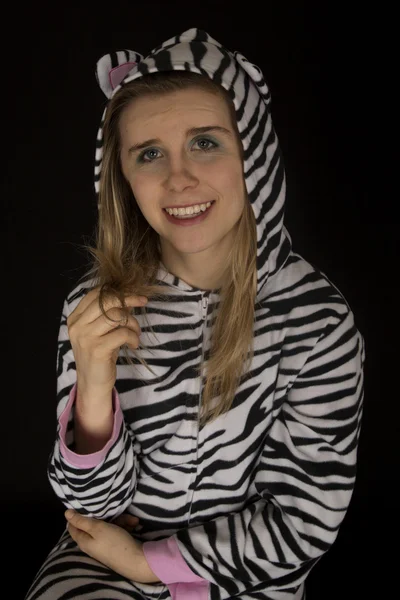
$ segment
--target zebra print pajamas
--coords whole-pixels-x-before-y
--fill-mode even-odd
[[[209,356],[211,326],[219,305],[218,292],[196,289],[167,271],[161,262],[157,280],[171,289],[169,302],[150,300],[146,309],[157,339],[148,332],[142,315],[137,315],[147,349],[140,352],[156,374],[152,375],[135,359],[136,375],[119,357],[114,395],[115,419],[114,436],[96,457],[80,457],[73,453],[73,422],[76,369],[65,320],[94,282],[82,282],[65,299],[60,325],[57,362],[57,401],[58,431],[49,462],[49,479],[62,504],[89,516],[109,520],[126,511],[139,517],[140,525],[135,534],[142,543],[152,542],[153,555],[167,561],[161,549],[171,539],[196,581],[145,585],[127,580],[82,553],[66,532],[51,552],[28,592],[26,600],[48,600],[57,598],[170,599],[304,600],[306,575],[335,541],[354,489],[363,397],[364,341],[347,301],[326,275],[292,250],[292,240],[284,225],[285,179],[282,159],[269,112],[270,94],[260,69],[238,52],[232,53],[200,29],[191,29],[159,45],[145,58],[133,51],[122,51],[105,56],[98,62],[97,77],[101,88],[109,97],[125,84],[146,73],[183,68],[207,75],[231,92],[243,146],[246,190],[257,222],[257,291],[254,332],[254,357],[248,373],[242,377],[231,409],[212,423],[200,428],[198,419],[204,381],[195,373],[203,355]],[[102,158],[102,127],[97,138],[95,184],[97,192]]]

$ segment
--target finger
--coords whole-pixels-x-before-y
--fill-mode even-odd
[[[128,513],[124,513],[118,516],[117,516],[114,522],[120,521],[121,522],[131,523],[135,523],[139,521],[138,517],[135,516]]]
[[[86,293],[79,302],[75,308],[70,314],[68,318],[68,323],[74,322],[87,308],[91,303],[92,305],[93,300],[97,298],[99,294],[100,286],[97,286]]]
[[[129,523],[135,524],[135,525],[139,522],[139,518],[136,516],[126,513],[122,515],[127,521]]]
[[[68,522],[72,524],[76,528],[81,530],[87,533],[93,537],[93,532],[96,526],[99,521],[92,518],[81,515],[75,511],[68,509],[64,514]]]
[[[112,523],[124,529],[129,532],[133,531],[133,529],[137,526],[138,522],[129,521],[126,519],[120,518]]]
[[[99,331],[105,325],[107,331],[102,334],[92,330],[90,332],[86,329],[83,330],[80,340],[81,346],[85,348],[90,348],[93,362],[103,362],[116,352],[118,353],[120,348],[125,344],[134,349],[139,348],[141,341],[140,336],[142,334],[132,329],[140,329],[139,323],[133,324],[132,328],[128,327],[115,327],[111,328],[105,324],[99,324]],[[114,363],[116,358],[115,356]]]
[[[118,298],[112,297],[107,297],[104,299],[103,306],[105,313],[110,313],[111,318],[109,324],[117,326],[124,314],[122,313],[129,314],[129,309],[133,307],[139,307],[144,306],[147,302],[142,301],[139,296],[133,295],[125,297],[125,302],[127,309],[123,308]],[[67,324],[70,329],[79,318],[82,325],[88,325],[95,321],[100,317],[104,320],[104,316],[100,308],[99,297],[97,294],[95,297],[91,296],[91,302],[87,305],[85,305],[83,310],[80,310],[81,306],[79,304],[67,319]],[[86,300],[86,296],[82,301]]]
[[[90,542],[93,538],[89,534],[84,531],[73,526],[70,521],[67,525],[67,529],[71,537],[77,544],[81,550],[86,551]]]
[[[113,524],[115,524],[129,531],[131,530],[138,525],[139,521],[140,520],[136,517],[132,515],[126,513],[117,517],[113,522]]]
[[[101,312],[99,302],[100,288],[99,286],[89,291],[81,300],[69,317],[69,321],[72,323],[84,313],[85,323],[94,320]],[[121,306],[119,298],[112,294],[105,294],[103,297],[103,306],[105,311],[111,308]],[[124,297],[125,303],[128,306],[143,306],[148,301],[142,301],[139,295],[130,294]]]
[[[138,336],[142,333],[137,319],[130,313],[118,308],[114,308],[107,311],[106,319],[103,315],[101,315],[91,323],[91,335],[98,337],[107,334],[112,330],[126,329],[134,331]]]

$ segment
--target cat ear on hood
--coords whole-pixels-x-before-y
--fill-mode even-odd
[[[123,80],[128,73],[143,59],[142,55],[134,51],[128,50],[121,50],[119,51],[110,53],[103,56],[97,61],[95,74],[99,86],[107,98],[110,99],[114,90]]]
[[[263,74],[260,68],[256,65],[250,62],[241,52],[235,51],[234,56],[237,61],[250,77],[252,81],[256,84],[260,94],[265,101],[268,107],[271,101],[271,96],[266,82]]]

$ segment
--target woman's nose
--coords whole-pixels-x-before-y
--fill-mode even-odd
[[[198,185],[198,178],[194,172],[193,165],[190,165],[189,160],[180,159],[170,163],[168,169],[167,183],[169,188],[178,191],[188,186]]]

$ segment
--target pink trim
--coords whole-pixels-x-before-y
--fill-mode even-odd
[[[109,73],[109,78],[112,89],[115,89],[119,85],[126,75],[137,63],[135,62],[128,62],[113,68]]]
[[[77,383],[75,383],[70,393],[68,402],[59,419],[60,429],[59,438],[60,436],[60,450],[63,457],[68,463],[76,467],[83,468],[93,468],[102,462],[110,449],[117,439],[122,425],[123,418],[118,394],[115,388],[113,390],[113,396],[114,422],[112,436],[103,448],[95,453],[84,455],[77,454],[69,449],[66,444],[66,435],[67,427],[71,411],[76,398]]]
[[[201,583],[175,583],[167,584],[172,600],[208,600],[209,596],[209,582],[205,581]]]
[[[142,546],[145,557],[151,569],[161,582],[167,584],[172,600],[208,600],[209,588],[209,582],[195,574],[189,567],[181,555],[178,545],[174,537],[170,537],[162,540],[144,542]]]

